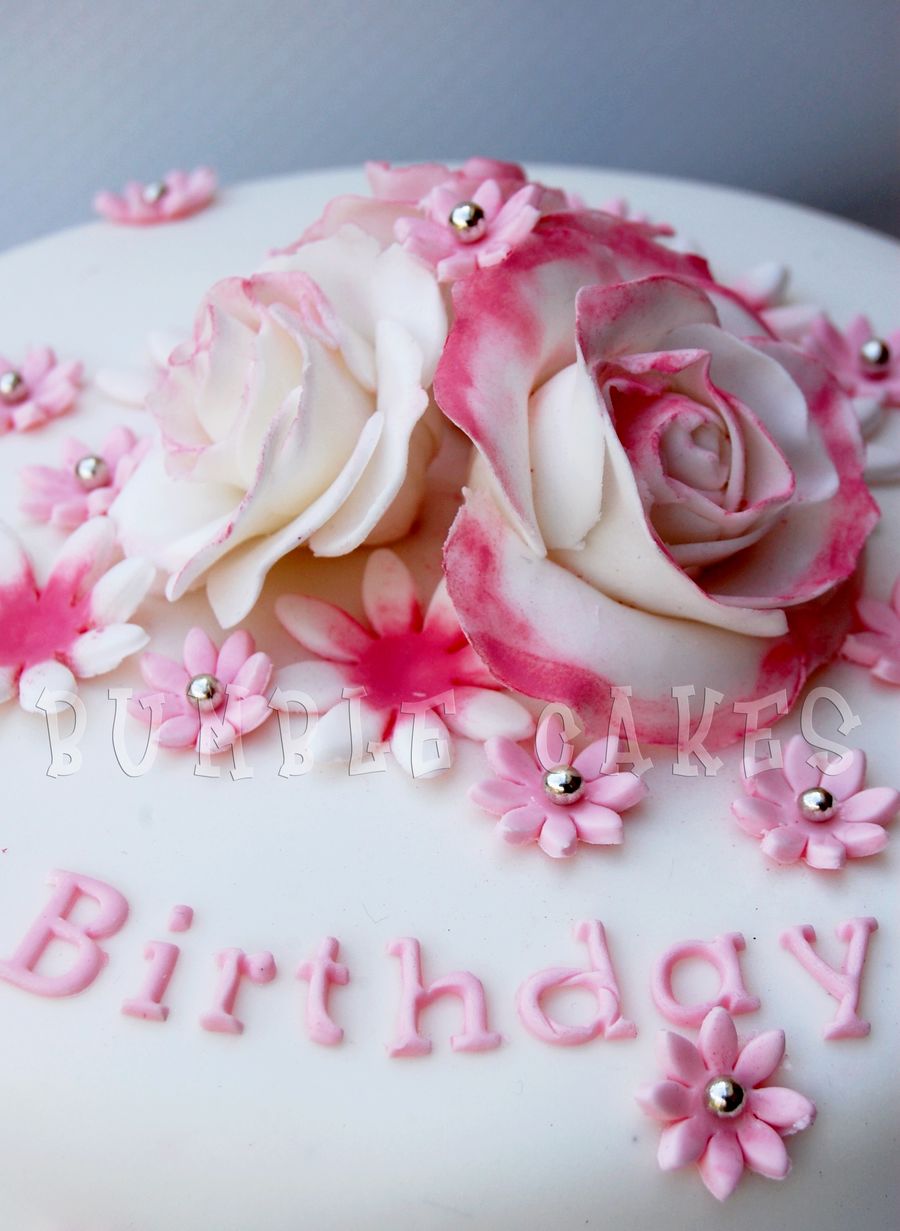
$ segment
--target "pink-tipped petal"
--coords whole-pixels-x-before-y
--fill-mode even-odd
[[[416,631],[421,627],[422,615],[412,574],[397,554],[387,549],[380,549],[373,552],[366,564],[362,586],[362,601],[364,610],[371,625],[379,636],[390,636]]]
[[[361,625],[339,608],[321,600],[299,595],[280,596],[275,603],[276,615],[283,626],[304,648],[317,655],[338,662],[352,663],[357,661],[371,643],[371,637]]]

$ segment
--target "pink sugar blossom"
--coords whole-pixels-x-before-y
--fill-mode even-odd
[[[734,1023],[727,1010],[716,1006],[707,1015],[700,1028],[697,1046],[676,1032],[662,1031],[659,1056],[666,1079],[637,1091],[637,1101],[645,1113],[664,1123],[658,1150],[659,1167],[666,1172],[695,1163],[705,1186],[718,1200],[726,1200],[736,1188],[745,1168],[770,1179],[783,1180],[792,1166],[782,1139],[810,1127],[816,1116],[815,1104],[790,1088],[765,1085],[783,1061],[786,1041],[782,1030],[765,1031],[740,1046]]]
[[[868,667],[875,678],[894,685],[900,685],[900,576],[893,586],[890,603],[866,597],[857,603],[857,614],[864,630],[853,633],[845,641],[842,652],[844,657],[855,663]]]
[[[74,404],[82,382],[83,364],[73,361],[59,362],[53,350],[45,346],[30,348],[19,364],[0,356],[0,435],[13,431],[25,431],[40,427],[47,422],[68,412]]]
[[[109,434],[98,453],[77,438],[69,438],[63,445],[62,456],[63,465],[59,468],[37,465],[24,468],[20,475],[26,489],[20,505],[24,514],[38,521],[49,523],[62,529],[71,530],[90,518],[106,514],[114,500],[133,473],[150,444],[148,439],[139,440],[128,427],[118,427]],[[95,462],[93,474],[88,470],[83,477],[79,477],[79,463]]]
[[[444,184],[433,189],[424,202],[424,217],[401,217],[394,228],[397,239],[411,252],[436,270],[439,281],[452,281],[473,272],[477,268],[486,268],[500,263],[534,228],[540,216],[538,204],[541,189],[528,183],[506,198],[497,180],[486,179],[467,198],[484,212],[480,238],[472,239],[458,233],[449,221],[451,212],[460,202],[459,189],[453,184]]]
[[[272,661],[266,653],[256,651],[254,640],[248,632],[240,630],[230,634],[219,649],[202,629],[195,627],[188,632],[184,642],[182,663],[155,653],[143,654],[140,661],[141,675],[154,692],[135,695],[129,705],[130,711],[144,722],[150,722],[153,714],[152,701],[162,701],[162,714],[155,740],[164,747],[201,749],[212,754],[229,750],[239,738],[260,726],[271,714],[266,692],[272,674]],[[210,677],[211,695],[208,701],[197,702],[188,696],[188,686],[199,677]]]
[[[761,839],[761,848],[772,860],[786,865],[802,859],[811,867],[826,870],[842,869],[846,859],[874,855],[886,847],[888,837],[884,827],[900,809],[900,792],[889,787],[863,788],[867,756],[860,749],[847,752],[840,767],[833,761],[824,770],[809,762],[816,750],[799,734],[786,745],[783,769],[772,768],[745,779],[746,796],[733,801],[732,809],[739,825],[751,836]]]
[[[279,673],[279,689],[301,690],[313,699],[321,716],[315,734],[314,752],[319,760],[344,760],[351,755],[349,713],[342,701],[349,692],[362,696],[360,703],[364,743],[390,741],[391,750],[402,767],[414,777],[421,771],[416,742],[416,720],[428,727],[428,739],[450,741],[450,733],[481,742],[496,734],[518,739],[529,737],[535,727],[530,714],[519,702],[502,692],[464,637],[442,581],[423,614],[412,576],[395,552],[380,548],[368,558],[362,585],[362,604],[372,631],[332,604],[305,596],[281,596],[276,603],[276,615],[290,634],[319,660],[298,663]],[[272,704],[279,706],[277,691]]]
[[[873,399],[878,405],[900,407],[900,329],[879,338],[868,317],[858,314],[844,331],[839,330],[823,312],[812,321],[803,343],[806,350],[817,358],[831,371],[847,394],[851,397]],[[881,340],[885,344],[884,362],[874,363],[866,360],[862,348],[872,340]]]
[[[94,197],[94,210],[110,222],[129,225],[150,225],[183,219],[204,209],[212,200],[217,189],[217,176],[209,167],[200,167],[192,171],[172,170],[157,182],[146,184],[136,181],[128,181],[120,195],[104,190]]]
[[[116,551],[114,528],[107,518],[95,518],[81,526],[65,542],[43,587],[37,584],[29,559],[13,533],[0,524],[0,703],[17,695],[24,709],[34,711],[44,691],[76,692],[76,679],[106,674],[146,644],[148,637],[142,628],[127,622],[147,593],[155,573],[150,563],[136,558],[111,565]]]
[[[633,806],[647,795],[647,787],[633,772],[616,772],[617,740],[601,739],[585,748],[566,769],[575,772],[574,782],[578,784],[574,795],[567,798],[553,793],[547,786],[549,776],[538,759],[509,739],[496,738],[486,742],[485,751],[497,777],[477,783],[469,790],[470,797],[478,806],[501,818],[498,827],[503,838],[511,844],[521,845],[536,841],[544,852],[555,859],[575,854],[579,842],[595,845],[617,845],[623,841],[623,827],[620,812]]]

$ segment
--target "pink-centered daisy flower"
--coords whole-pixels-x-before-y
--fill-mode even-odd
[[[265,694],[272,674],[272,661],[266,653],[256,651],[253,637],[243,629],[230,634],[219,649],[202,628],[194,627],[185,638],[182,663],[152,652],[141,655],[140,672],[153,692],[137,694],[129,703],[129,711],[146,723],[152,722],[154,700],[162,705],[161,721],[155,736],[160,745],[173,748],[198,748],[212,754],[229,750],[237,740],[260,726],[270,716],[271,710]]]
[[[770,1179],[783,1180],[790,1171],[790,1161],[783,1139],[812,1125],[817,1111],[813,1102],[790,1088],[765,1085],[785,1058],[785,1036],[782,1030],[764,1032],[740,1046],[734,1022],[726,1010],[717,1006],[708,1013],[700,1028],[697,1046],[676,1032],[661,1032],[660,1055],[665,1080],[638,1090],[636,1098],[643,1111],[665,1124],[659,1142],[658,1163],[664,1172],[696,1163],[705,1187],[719,1200],[725,1200],[735,1190],[745,1168]]]
[[[114,527],[106,518],[96,518],[80,527],[65,542],[43,587],[36,581],[30,561],[14,534],[0,523],[0,703],[17,695],[24,709],[36,712],[43,691],[77,692],[76,679],[106,674],[146,644],[149,638],[141,627],[127,622],[151,586],[155,570],[147,561],[132,558],[112,565],[116,550]]]
[[[149,439],[140,440],[126,427],[118,427],[111,432],[97,452],[80,440],[71,437],[64,443],[62,451],[62,466],[58,468],[40,465],[26,467],[20,472],[25,491],[21,504],[22,512],[35,520],[70,530],[91,518],[105,514],[134,471],[149,446]]]
[[[212,201],[218,186],[215,172],[207,167],[200,167],[192,171],[172,170],[159,180],[146,184],[136,181],[128,181],[120,195],[103,189],[94,198],[94,209],[108,221],[128,225],[150,225],[183,219],[202,210]]]
[[[442,581],[423,614],[412,575],[394,551],[379,548],[368,559],[362,584],[362,603],[371,631],[337,606],[306,596],[281,596],[276,602],[275,612],[285,629],[306,649],[318,655],[320,660],[300,662],[279,673],[279,690],[272,699],[277,708],[282,690],[298,690],[313,699],[320,716],[314,738],[314,751],[319,760],[346,760],[352,753],[346,696],[361,695],[363,745],[388,742],[399,765],[414,776],[419,772],[416,723],[428,727],[428,738],[450,741],[450,733],[480,742],[498,734],[517,739],[529,737],[535,725],[526,707],[502,691],[465,638]]]
[[[469,790],[470,797],[478,806],[501,818],[498,827],[503,839],[518,846],[536,841],[544,852],[555,859],[574,855],[579,842],[594,845],[619,845],[623,839],[623,825],[620,813],[642,800],[648,792],[644,783],[632,772],[616,770],[618,742],[615,738],[596,740],[575,757],[572,764],[545,769],[539,760],[509,739],[497,738],[488,741],[484,748],[497,777],[477,783]]]
[[[761,839],[761,850],[774,861],[787,865],[802,859],[811,867],[826,870],[842,869],[846,859],[874,855],[886,847],[888,836],[884,827],[900,809],[900,792],[884,787],[863,789],[867,756],[859,749],[846,753],[841,769],[834,760],[824,770],[809,762],[817,751],[799,734],[789,741],[784,751],[784,767],[765,770],[744,780],[748,795],[732,802],[732,809],[739,825],[752,836]]]
[[[900,685],[900,576],[893,586],[890,603],[866,597],[857,603],[857,614],[864,630],[850,634],[845,642],[842,651],[844,657],[853,662],[869,668],[874,677],[889,684]]]
[[[816,357],[831,371],[850,397],[871,399],[881,406],[900,406],[900,329],[879,337],[866,315],[857,315],[844,331],[839,330],[824,314],[820,314],[812,322],[804,341],[804,348]]]
[[[83,368],[81,363],[76,361],[59,362],[51,347],[31,347],[18,364],[0,355],[0,435],[13,431],[25,431],[37,428],[69,411],[75,403],[82,381]]]

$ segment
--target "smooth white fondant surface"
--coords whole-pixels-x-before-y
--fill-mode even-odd
[[[146,777],[129,779],[114,760],[108,687],[141,686],[136,662],[81,688],[89,719],[80,773],[52,780],[43,721],[8,704],[0,713],[0,955],[7,957],[46,898],[46,876],[58,866],[109,881],[130,901],[130,920],[105,946],[110,962],[93,986],[72,999],[43,1000],[0,981],[0,1226],[25,1231],[295,1231],[298,1227],[447,1231],[457,1228],[707,1227],[885,1231],[896,1225],[898,1108],[893,1080],[900,1015],[897,974],[899,833],[884,854],[830,875],[801,866],[773,867],[731,820],[729,803],[740,790],[736,751],[714,779],[673,777],[669,755],[652,750],[651,797],[626,818],[624,847],[585,849],[565,864],[504,844],[465,791],[488,767],[479,747],[458,744],[456,768],[440,779],[412,782],[395,767],[359,778],[327,766],[285,781],[275,720],[244,744],[253,780],[194,778],[190,756],[162,753]],[[188,329],[199,297],[216,277],[253,270],[269,248],[291,242],[334,193],[363,187],[360,174],[329,172],[226,189],[211,211],[177,225],[137,231],[95,224],[11,252],[0,258],[0,351],[13,356],[32,340],[85,362],[89,379],[102,367],[141,367],[151,329]],[[795,1169],[782,1184],[747,1175],[725,1209],[706,1192],[692,1167],[667,1176],[656,1168],[658,1129],[634,1103],[634,1088],[657,1077],[655,1034],[665,1025],[650,999],[651,965],[673,941],[734,931],[745,934],[744,979],[762,1008],[737,1020],[742,1035],[783,1026],[789,1039],[785,1083],[817,1101],[817,1124],[787,1143]],[[897,247],[882,237],[804,210],[730,191],[618,173],[533,168],[597,204],[618,195],[697,238],[723,278],[773,256],[792,265],[794,298],[825,304],[841,324],[862,309],[884,330],[894,323]],[[627,1016],[638,1025],[638,1038],[557,1049],[529,1036],[515,1014],[516,988],[539,968],[582,962],[572,925],[590,917],[604,921]],[[491,1026],[505,1034],[503,1047],[478,1055],[453,1054],[448,1043],[460,1020],[456,1003],[433,1006],[422,1020],[435,1045],[430,1057],[389,1059],[400,980],[384,945],[400,935],[420,939],[427,978],[464,968],[485,981]],[[824,957],[840,960],[835,925],[860,914],[879,918],[863,981],[862,1013],[873,1023],[869,1040],[823,1041],[835,1005],[777,942],[790,924],[813,923]],[[116,422],[150,430],[140,411],[114,404],[89,385],[76,412],[39,432],[0,440],[0,517],[20,527],[16,475],[22,464],[54,461],[67,434],[98,442]],[[269,614],[273,594],[294,591],[325,595],[357,611],[362,559],[320,562],[301,555],[282,562],[247,625],[279,666],[296,657],[296,647]],[[898,693],[843,663],[816,678],[843,693],[863,722],[846,740],[868,750],[870,784],[898,785]],[[274,953],[279,973],[271,984],[240,989],[243,1036],[212,1034],[199,1027],[216,985],[215,953],[230,946]],[[331,1008],[346,1037],[340,1047],[319,1047],[304,1035],[305,987],[294,975],[326,935],[338,936],[351,983],[332,992]],[[121,1015],[120,1005],[144,984],[143,947],[153,938],[181,946],[164,1024]],[[900,491],[878,489],[885,517],[870,544],[867,588],[884,598],[899,568]],[[144,618],[157,650],[176,655],[192,622],[217,630],[202,594],[171,608],[155,599]],[[428,593],[440,567],[433,548],[453,512],[453,498],[437,492],[416,540],[402,547]],[[58,538],[47,529],[21,526],[25,540],[45,565]],[[195,909],[192,928],[172,936],[166,928],[174,904]],[[817,713],[820,731],[834,737],[838,718],[826,703]],[[574,998],[566,1012],[589,1015],[592,1003]],[[798,727],[793,717],[775,731],[783,740]]]

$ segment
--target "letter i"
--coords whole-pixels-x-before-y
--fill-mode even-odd
[[[148,1021],[166,1022],[170,1010],[162,1001],[174,971],[180,951],[179,947],[168,942],[154,940],[148,943],[144,951],[144,959],[149,965],[142,988],[136,997],[124,1000],[121,1010],[123,1014]],[[193,922],[193,911],[189,906],[174,906],[170,918],[168,928],[170,932],[186,932]]]

